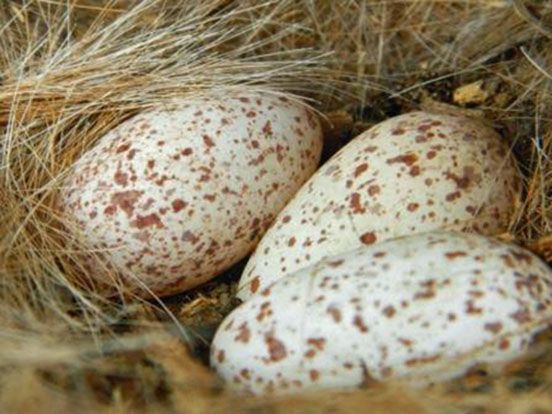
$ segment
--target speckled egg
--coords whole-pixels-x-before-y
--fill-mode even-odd
[[[497,234],[506,230],[521,188],[517,169],[508,146],[494,130],[474,120],[463,117],[419,112],[413,112],[389,119],[364,132],[353,140],[317,171],[280,214],[256,249],[240,280],[239,298],[246,299],[278,278],[314,263],[324,257],[392,238],[441,228],[460,231],[467,230],[489,235]]]
[[[195,101],[179,102],[175,105],[140,114],[122,124],[101,138],[97,144],[77,161],[61,191],[61,206],[68,219],[76,222],[90,248],[102,253],[107,262],[128,281],[129,286],[143,284],[155,294],[164,295],[189,289],[208,280],[249,254],[284,205],[316,169],[321,152],[322,134],[318,119],[302,105],[287,98],[266,93],[249,93],[222,97],[213,96]]]
[[[386,241],[325,259],[314,265],[282,278],[241,305],[223,321],[215,336],[211,351],[211,364],[231,388],[256,394],[297,392],[325,388],[347,388],[360,386],[371,381],[395,380],[421,386],[459,376],[475,365],[483,363],[497,369],[525,352],[536,334],[546,328],[552,320],[552,271],[539,258],[519,247],[498,242],[479,235],[438,230]]]

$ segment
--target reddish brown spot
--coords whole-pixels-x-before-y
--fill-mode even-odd
[[[384,315],[389,318],[391,318],[395,315],[396,311],[394,307],[390,305],[388,306],[387,306],[382,310]]]
[[[288,223],[291,219],[292,218],[288,215],[287,215],[283,217],[282,222],[284,223]]]
[[[312,349],[311,349],[304,353],[304,355],[305,357],[311,359],[309,358],[313,358],[316,354],[316,351]]]
[[[326,340],[323,338],[309,338],[307,341],[307,343],[315,348],[320,351],[323,351],[325,346]]]
[[[334,268],[337,267],[341,266],[344,262],[344,260],[340,259],[339,260],[329,261],[328,260],[327,265]]]
[[[509,340],[505,338],[506,339],[502,339],[499,344],[499,349],[504,350],[508,349],[510,345],[510,344]]]
[[[203,200],[204,199],[210,202],[214,202],[216,198],[216,195],[212,194],[207,194],[203,196]]]
[[[116,184],[123,186],[126,186],[128,183],[128,174],[123,172],[119,170],[117,170],[114,176],[114,180]]]
[[[114,205],[108,205],[104,210],[104,214],[108,216],[110,216],[114,215],[117,209],[118,208]]]
[[[173,212],[177,213],[186,207],[188,203],[187,203],[180,199],[175,199],[177,200],[173,200],[171,204],[172,206]]]
[[[422,291],[418,292],[414,295],[414,299],[429,299],[435,297],[435,281],[432,279],[426,281],[421,283],[421,286],[425,289]]]
[[[256,140],[252,140],[251,142],[252,148],[257,149],[259,148],[259,142]]]
[[[377,238],[375,233],[373,232],[367,232],[362,235],[361,234],[360,240],[363,244],[370,245],[376,242]]]
[[[413,212],[417,210],[419,208],[419,204],[417,203],[409,203],[407,207],[408,211]]]
[[[181,239],[182,241],[189,242],[193,245],[197,243],[199,241],[199,237],[193,234],[191,231],[187,230],[182,234]]]
[[[406,360],[405,365],[409,367],[412,367],[425,364],[434,362],[440,358],[440,357],[439,353],[437,355],[425,357],[414,358]]]
[[[367,210],[361,206],[360,194],[355,192],[351,196],[350,203],[350,207],[353,211],[353,214],[361,214],[363,213]]]
[[[470,296],[471,297],[476,298],[480,298],[484,296],[484,292],[480,290],[469,290],[468,293]]]
[[[319,371],[313,369],[309,371],[309,375],[312,382],[317,381],[320,375]]]
[[[459,191],[455,191],[455,192],[450,193],[446,195],[446,201],[451,202],[461,197],[461,193]]]
[[[285,358],[287,354],[286,348],[283,343],[270,334],[265,336],[265,342],[268,348],[269,357],[271,362],[277,362]]]
[[[160,219],[158,215],[154,213],[145,216],[137,215],[137,218],[133,221],[131,225],[141,230],[142,229],[154,226],[159,229],[164,227],[164,226]]]
[[[467,301],[466,302],[466,313],[471,314],[481,314],[483,310],[484,309],[476,307],[473,301],[474,300],[469,300]]]
[[[209,135],[204,134],[202,138],[203,138],[204,144],[209,148],[210,148],[216,145],[215,144]]]
[[[261,277],[257,276],[251,280],[250,289],[251,293],[255,293],[259,288],[260,284],[260,278]]]
[[[502,260],[503,258],[504,264],[508,267],[513,268],[517,267],[516,266],[511,256],[509,255],[501,255]]]
[[[244,368],[245,369],[240,370],[240,376],[246,380],[250,380],[250,373],[248,369]]]
[[[111,198],[111,203],[115,206],[119,207],[125,212],[128,217],[132,216],[134,212],[135,205],[141,196],[143,192],[134,190],[128,190],[130,191],[118,192],[113,194]]]
[[[169,177],[165,175],[162,175],[159,179],[155,181],[156,185],[161,186],[165,183],[165,181],[169,179]]]
[[[418,156],[414,154],[405,154],[393,158],[387,159],[386,163],[390,164],[397,163],[403,163],[407,165],[407,166],[411,166],[418,160]]]
[[[272,121],[268,120],[267,121],[263,127],[262,126],[262,131],[264,134],[271,135],[273,134],[271,122]]]
[[[291,237],[288,241],[288,246],[290,247],[294,246],[296,242],[296,238],[295,237]]]
[[[367,190],[369,195],[372,196],[376,195],[376,194],[380,193],[380,187],[377,185],[370,185]]]
[[[407,347],[411,347],[413,343],[413,341],[408,339],[399,337],[399,338],[396,339],[403,345]]]
[[[331,306],[329,307],[328,307],[327,311],[331,316],[334,321],[334,322],[338,323],[340,322],[342,318],[340,310],[338,308]]]
[[[239,331],[237,336],[235,337],[235,341],[241,342],[244,343],[248,343],[250,338],[250,331],[247,326],[247,322],[243,322],[238,328]]]
[[[525,310],[519,310],[509,316],[513,319],[518,323],[521,324],[525,324],[532,321],[531,316],[529,311]]]
[[[149,231],[145,230],[146,231],[142,231],[135,234],[133,234],[133,238],[134,238],[142,242],[147,243],[151,238],[151,234]]]
[[[259,313],[256,318],[256,320],[260,322],[267,317],[271,315],[272,315],[272,311],[270,308],[270,302],[266,302],[262,303],[260,309]]]
[[[355,315],[354,319],[353,320],[353,325],[358,328],[360,332],[364,333],[368,332],[368,329],[360,315]]]
[[[355,168],[354,175],[355,179],[368,169],[368,164],[366,163],[364,163],[359,165]]]
[[[498,334],[502,329],[503,327],[502,323],[498,322],[494,322],[496,323],[487,323],[484,325],[484,329],[494,334]]]
[[[433,150],[429,151],[426,155],[427,159],[433,159],[437,154],[437,152]]]
[[[528,254],[519,251],[511,250],[510,250],[514,258],[519,262],[523,262],[529,265],[530,264],[532,263],[532,257]]]
[[[453,251],[445,253],[445,255],[448,259],[452,260],[456,258],[461,257],[467,256],[467,253],[466,253],[462,251]]]
[[[120,145],[116,150],[116,154],[121,153],[126,151],[130,148],[130,144],[128,143]]]
[[[447,172],[445,175],[447,179],[452,180],[456,183],[456,186],[460,189],[465,189],[469,187],[475,176],[475,171],[473,167],[464,167],[463,175],[461,177],[453,173]]]
[[[396,128],[391,131],[391,134],[396,136],[397,135],[401,135],[405,133],[406,131],[402,128],[398,127],[400,128]]]
[[[193,153],[193,149],[189,147],[181,151],[181,154],[184,156],[188,156],[192,154]]]
[[[151,159],[147,161],[147,166],[149,169],[153,169],[153,168],[155,164],[155,160]]]
[[[422,124],[418,126],[417,129],[420,132],[425,132],[432,128],[431,124]]]
[[[260,153],[259,156],[250,161],[249,161],[248,165],[251,165],[256,166],[260,164],[264,161],[265,157],[264,154]]]
[[[414,177],[419,175],[421,170],[419,166],[412,166],[410,169],[409,174]]]
[[[225,354],[224,350],[219,350],[217,354],[217,360],[219,363],[223,363],[225,359]]]

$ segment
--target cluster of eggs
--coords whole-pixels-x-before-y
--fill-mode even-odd
[[[245,301],[222,322],[211,346],[211,363],[221,377],[238,390],[256,393],[281,393],[323,388],[359,386],[369,379],[409,381],[419,385],[451,378],[482,362],[498,366],[520,355],[530,346],[533,336],[547,327],[551,314],[552,272],[540,259],[523,249],[488,238],[505,231],[521,190],[518,170],[506,144],[492,128],[461,116],[413,112],[384,121],[356,137],[316,171],[322,147],[322,131],[317,117],[298,102],[269,93],[249,93],[180,103],[136,116],[109,133],[75,163],[61,191],[61,205],[68,219],[78,226],[86,243],[104,258],[129,285],[161,296],[190,289],[216,276],[254,250],[239,283],[239,297]]]

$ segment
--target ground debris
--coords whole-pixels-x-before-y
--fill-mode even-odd
[[[472,104],[480,104],[486,101],[489,96],[489,92],[483,88],[483,82],[484,81],[480,80],[457,88],[456,89],[453,94],[453,98],[454,102],[461,105]]]

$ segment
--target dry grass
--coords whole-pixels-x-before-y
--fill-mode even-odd
[[[47,406],[53,412],[93,412],[120,413],[144,407],[149,412],[226,412],[230,405],[237,412],[351,412],[370,409],[374,412],[552,412],[552,351],[514,366],[504,375],[494,379],[474,373],[460,381],[422,393],[377,384],[356,392],[293,397],[281,400],[243,399],[226,394],[208,369],[200,362],[215,326],[232,307],[233,273],[195,292],[167,300],[143,302],[122,295],[113,301],[101,297],[78,259],[85,252],[56,211],[56,192],[65,173],[77,156],[114,125],[141,110],[178,97],[196,96],[213,89],[270,88],[311,98],[316,108],[328,114],[328,148],[336,149],[365,127],[402,111],[420,107],[443,111],[461,110],[494,124],[511,144],[526,177],[525,194],[507,236],[552,261],[552,6],[547,1],[465,0],[342,0],[190,1],[20,0],[0,4],[0,243],[0,411],[33,413]]]

